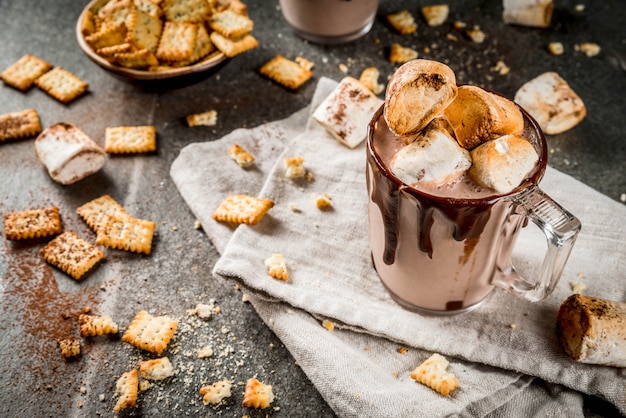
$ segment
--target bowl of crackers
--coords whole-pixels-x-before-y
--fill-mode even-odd
[[[160,81],[203,76],[211,73],[230,58],[258,46],[258,41],[252,36],[253,22],[248,16],[246,5],[238,0],[93,0],[82,11],[77,21],[76,34],[78,43],[82,51],[97,65],[116,76],[135,81]]]

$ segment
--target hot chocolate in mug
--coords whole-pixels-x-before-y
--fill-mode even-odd
[[[374,266],[382,282],[394,300],[407,309],[429,314],[444,315],[466,312],[480,305],[496,287],[501,287],[531,302],[542,300],[551,293],[558,282],[581,226],[579,220],[560,206],[541,190],[538,185],[545,171],[547,162],[547,142],[536,121],[521,108],[525,126],[523,136],[534,146],[539,158],[532,172],[516,189],[504,195],[476,193],[471,182],[456,185],[453,194],[443,196],[405,184],[392,173],[386,164],[403,142],[392,133],[387,126],[381,107],[370,122],[367,141],[367,164],[368,214],[371,252]],[[537,277],[524,277],[515,270],[511,257],[520,230],[527,225],[529,220],[541,230],[547,242],[547,250]]]

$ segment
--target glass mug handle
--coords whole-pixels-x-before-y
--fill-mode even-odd
[[[523,277],[517,272],[512,264],[509,253],[504,261],[505,265],[499,267],[500,273],[494,277],[493,284],[507,289],[518,296],[529,301],[534,302],[544,299],[552,292],[559,280],[576,239],[581,228],[581,224],[578,219],[559,205],[540,189],[536,186],[532,186],[511,198],[516,206],[515,212],[531,220],[543,233],[547,240],[548,248],[540,270],[534,282]]]

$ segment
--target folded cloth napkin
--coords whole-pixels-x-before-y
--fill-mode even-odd
[[[623,301],[625,289],[618,276],[625,271],[624,207],[566,175],[549,167],[540,187],[582,220],[583,227],[560,283],[550,297],[539,303],[528,303],[497,289],[477,311],[451,317],[427,317],[406,311],[393,302],[383,288],[371,264],[368,245],[364,146],[348,150],[309,117],[312,111],[337,86],[335,81],[321,78],[310,106],[287,118],[251,129],[237,130],[217,141],[193,144],[182,150],[170,172],[181,194],[222,256],[214,268],[215,276],[236,282],[248,293],[259,315],[280,337],[332,408],[340,415],[399,416],[411,414],[417,416],[485,416],[507,411],[509,417],[554,411],[567,412],[566,416],[583,416],[579,392],[598,396],[614,404],[622,413],[626,413],[625,372],[619,368],[577,364],[562,353],[554,331],[557,308],[570,293],[573,281],[586,284],[585,294]],[[258,225],[233,228],[210,218],[214,210],[229,193],[241,193],[275,199],[276,204]],[[434,351],[450,357],[449,370],[458,376],[462,387],[446,398],[412,381],[408,374]],[[534,236],[522,235],[516,247],[517,265],[530,274],[543,256]],[[269,278],[263,261],[273,253],[284,254],[291,275],[288,283]],[[284,177],[283,158],[303,155],[305,167],[313,174],[313,180],[294,181]],[[236,142],[257,157],[254,166],[244,170],[228,159],[226,149]],[[323,211],[316,207],[311,196],[327,194],[332,198],[332,209]],[[332,321],[337,327],[331,332],[319,325],[322,318]],[[405,355],[396,351],[401,345],[409,348]]]

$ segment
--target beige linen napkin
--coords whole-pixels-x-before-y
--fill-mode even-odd
[[[584,226],[559,286],[547,301],[531,304],[498,290],[476,311],[459,316],[439,318],[425,317],[403,310],[390,299],[382,287],[370,262],[367,231],[364,146],[351,150],[338,143],[325,130],[310,120],[310,113],[337,84],[333,80],[321,79],[310,107],[297,112],[289,118],[247,130],[237,130],[218,141],[188,145],[172,165],[171,175],[185,200],[222,256],[215,267],[216,276],[239,283],[251,296],[258,313],[288,347],[322,395],[339,415],[399,416],[410,414],[421,416],[485,416],[505,409],[527,415],[538,408],[557,410],[567,403],[568,416],[582,416],[578,391],[602,397],[626,413],[625,377],[622,369],[575,364],[560,351],[554,330],[556,312],[561,302],[571,293],[570,282],[585,282],[587,294],[617,300],[624,299],[624,286],[619,280],[624,271],[624,207],[558,171],[549,169],[541,186],[552,197],[580,218]],[[246,193],[275,199],[276,205],[257,226],[240,226],[235,230],[210,219],[214,209],[228,193]],[[447,399],[412,381],[408,374],[433,352],[443,353],[451,360],[450,370],[459,377],[462,387]],[[297,182],[284,178],[282,158],[302,155],[315,180]],[[280,252],[287,258],[291,281],[283,282],[268,277],[263,261],[273,253]],[[517,265],[531,271],[542,255],[531,237],[520,237]],[[255,166],[244,171],[226,156],[226,149],[236,142],[258,157]],[[320,211],[313,202],[312,194],[330,194],[333,204],[332,210]],[[330,319],[339,327],[330,332],[319,325],[322,318]],[[535,384],[533,376],[561,385]],[[399,346],[410,347],[407,355],[396,352]]]

